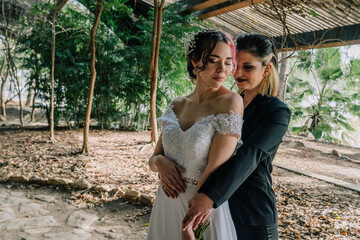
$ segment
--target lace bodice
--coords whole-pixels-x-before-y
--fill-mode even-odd
[[[222,113],[214,115],[210,115],[201,119],[184,132],[180,126],[179,121],[173,110],[173,106],[171,103],[162,117],[158,118],[159,125],[163,127],[162,136],[162,141],[164,152],[166,157],[174,161],[187,170],[181,174],[183,179],[184,178],[194,181],[198,181],[207,164],[208,155],[213,137],[216,131],[222,134],[238,134],[240,137],[238,141],[238,147],[242,144],[241,139],[242,119],[241,115],[231,111],[229,114]]]

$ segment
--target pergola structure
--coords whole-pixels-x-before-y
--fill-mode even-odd
[[[179,11],[185,14],[193,13],[199,18],[211,23],[216,27],[228,32],[235,37],[240,34],[249,33],[260,33],[273,38],[279,50],[284,51],[292,50],[360,44],[360,0],[232,0],[228,1],[222,0],[165,0],[165,9],[175,4]],[[12,9],[11,13],[14,18],[22,11],[29,9],[31,5],[42,0],[1,0],[1,4],[5,4],[5,8]],[[135,14],[148,15],[149,10],[153,8],[154,0],[130,0],[127,4],[131,5],[134,10]],[[125,25],[131,19],[123,21]],[[84,3],[82,0],[77,1]]]
[[[235,37],[240,34],[249,33],[260,33],[272,37],[277,45],[277,48],[283,51],[292,50],[360,44],[360,0],[234,0],[230,1],[218,0],[166,0],[165,9],[173,4],[177,4],[178,9],[185,14],[193,13],[199,18],[214,24],[217,27],[232,34]],[[145,14],[148,9],[153,7],[154,0],[131,0],[132,4],[136,12]]]

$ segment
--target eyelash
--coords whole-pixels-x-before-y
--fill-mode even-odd
[[[253,68],[253,66],[244,66],[245,71],[246,70],[249,70]]]
[[[210,59],[209,58],[209,62],[212,63],[217,63],[217,61]],[[231,66],[232,64],[233,63],[229,63],[225,62],[225,65]]]

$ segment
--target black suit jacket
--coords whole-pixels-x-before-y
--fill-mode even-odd
[[[260,226],[269,225],[277,223],[277,215],[275,195],[272,186],[271,171],[272,173],[272,162],[278,148],[287,129],[291,114],[287,106],[276,97],[268,97],[259,95],[245,108],[242,135],[243,144],[237,151],[237,153],[215,171],[209,177],[199,190],[199,192],[204,193],[214,201],[215,208],[228,200],[231,213],[235,225],[250,226]]]

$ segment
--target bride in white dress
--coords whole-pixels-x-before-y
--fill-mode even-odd
[[[190,95],[176,98],[171,103],[163,115],[158,120],[163,129],[162,133],[158,140],[153,156],[149,160],[149,166],[154,172],[158,172],[161,180],[150,219],[147,240],[153,240],[196,239],[192,230],[182,231],[182,221],[188,209],[188,204],[201,185],[213,171],[230,158],[240,142],[242,122],[243,106],[242,98],[237,94],[221,86],[232,70],[236,70],[235,49],[231,37],[223,32],[214,30],[206,30],[196,34],[189,45],[187,54],[188,70],[191,79],[196,81],[196,88]],[[208,217],[210,224],[204,235],[204,240],[233,240],[237,239],[234,225],[231,218],[228,204],[226,201],[223,205],[213,210]],[[179,172],[182,179],[178,179]]]

